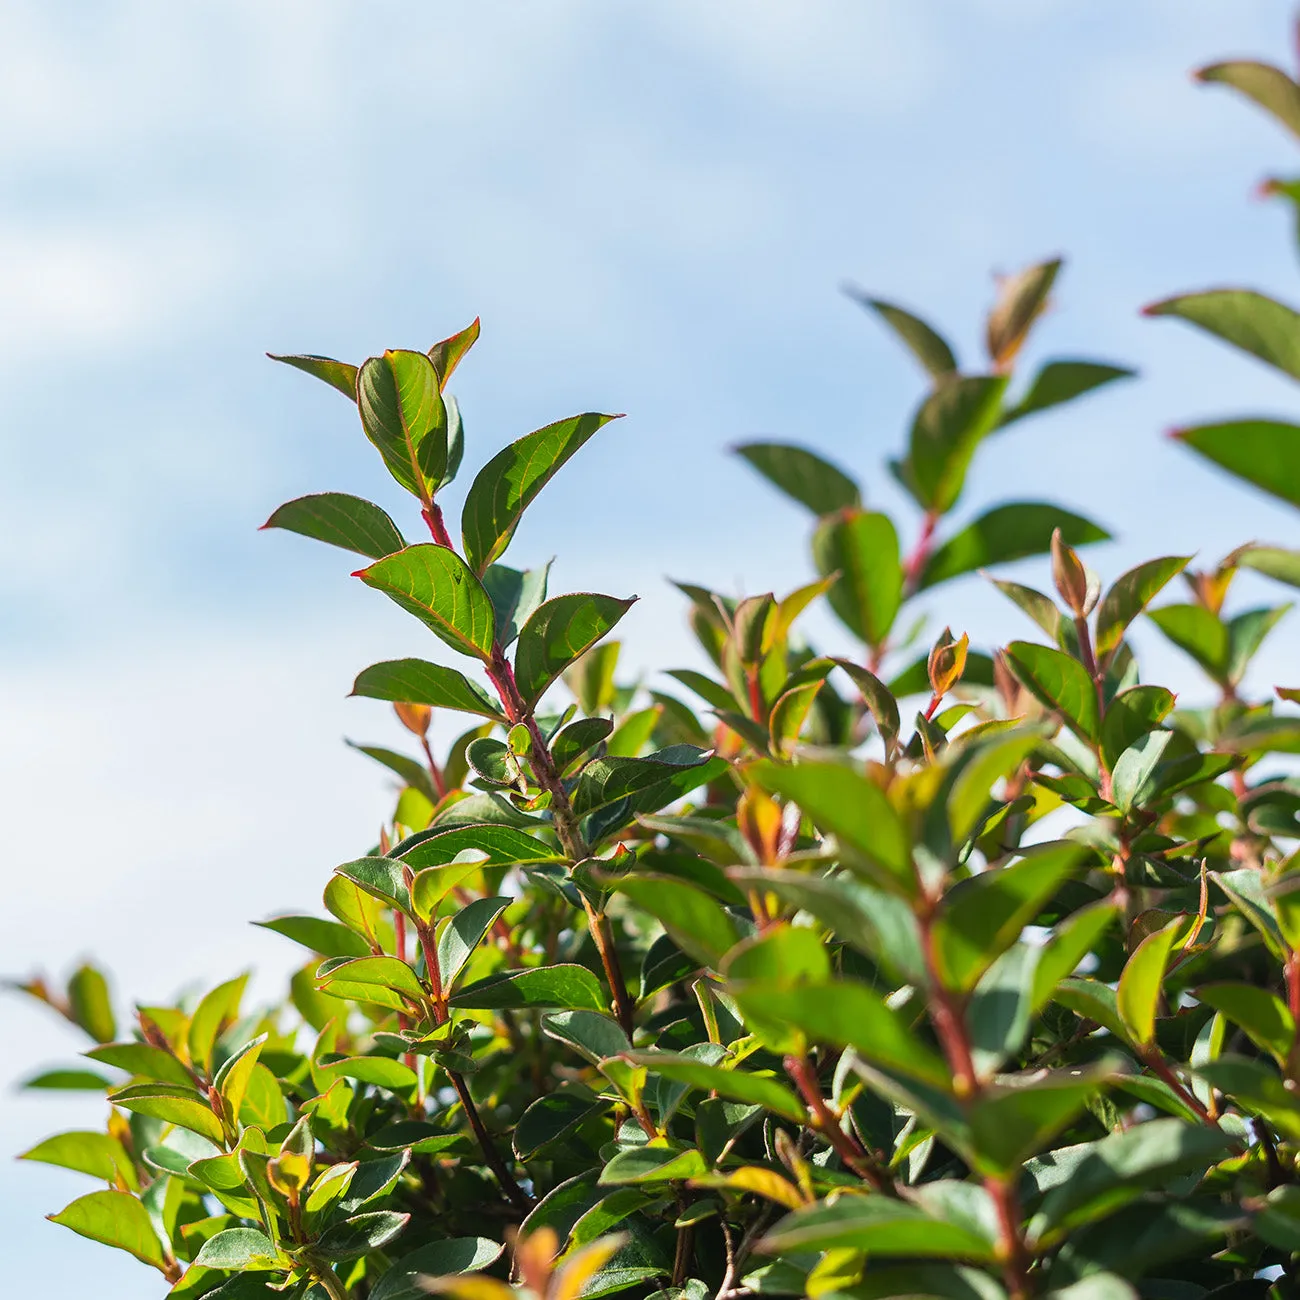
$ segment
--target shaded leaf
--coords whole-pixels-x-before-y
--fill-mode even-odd
[[[842,509],[861,505],[861,497],[858,485],[838,468],[808,449],[794,445],[774,443],[751,443],[738,446],[733,449],[778,489],[820,517]]]
[[[392,519],[382,508],[361,498],[342,493],[320,493],[299,498],[278,507],[262,527],[283,529],[376,559],[402,549],[407,545]]]

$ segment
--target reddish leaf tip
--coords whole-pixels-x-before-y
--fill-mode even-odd
[[[1180,440],[1186,436],[1188,429],[1181,427],[1174,427],[1165,431],[1165,437],[1175,440]]]

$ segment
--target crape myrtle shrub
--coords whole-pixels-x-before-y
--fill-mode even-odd
[[[783,1295],[1104,1300],[1296,1294],[1292,1253],[1300,1250],[1300,866],[1294,856],[1300,788],[1283,757],[1300,751],[1300,717],[1240,691],[1249,662],[1288,606],[1236,609],[1230,588],[1242,567],[1300,586],[1300,552],[1250,543],[1208,569],[1167,555],[1103,583],[1077,556],[1103,529],[1050,503],[1004,503],[959,530],[947,524],[982,441],[1129,373],[1091,361],[1059,360],[1016,375],[1016,359],[1060,268],[1050,261],[1004,281],[986,324],[986,357],[967,373],[938,333],[899,306],[866,300],[930,373],[896,476],[918,506],[904,549],[895,520],[863,505],[858,484],[809,450],[771,443],[740,447],[743,458],[811,511],[817,580],[788,595],[734,599],[682,583],[711,672],[675,671],[671,691],[623,684],[611,632],[631,602],[615,595],[547,592],[547,572],[501,562],[523,510],[609,417],[586,414],[532,432],[490,458],[469,487],[457,538],[439,502],[462,463],[462,421],[448,387],[478,324],[424,352],[390,351],[355,366],[313,356],[280,358],[339,389],[414,507],[401,526],[375,505],[335,492],[289,502],[268,523],[360,553],[359,578],[423,622],[446,663],[402,658],[361,671],[353,693],[393,704],[417,755],[362,746],[402,782],[390,824],[326,878],[322,912],[261,922],[310,952],[282,1007],[246,1008],[243,976],[176,1006],[141,1006],[119,1031],[102,974],[83,966],[60,992],[37,978],[23,986],[90,1036],[89,1065],[45,1073],[30,1085],[105,1091],[105,1130],[58,1134],[25,1154],[101,1182],[52,1218],[156,1268],[171,1297],[406,1300],[435,1290],[470,1299]],[[1050,556],[1049,593],[993,579],[1036,629],[989,656],[947,631],[924,647],[908,605],[954,577],[1028,555]],[[1300,380],[1300,315],[1256,292],[1220,289],[1155,304]],[[1185,445],[1273,495],[1300,506],[1300,428],[1243,418],[1179,431]],[[1203,669],[1218,701],[1195,710],[1141,677],[1126,634],[1143,617]],[[1200,74],[1234,87],[1300,135],[1300,86],[1266,65],[1234,62]],[[822,657],[792,630],[802,611],[824,600],[861,646],[851,658]],[[433,709],[469,715],[470,729],[441,753],[428,740]]]

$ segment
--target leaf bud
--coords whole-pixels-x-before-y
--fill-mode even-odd
[[[1063,539],[1061,532],[1058,528],[1053,531],[1051,542],[1052,575],[1058,593],[1076,618],[1086,618],[1096,605],[1100,590],[1099,581],[1089,572],[1073,549]]]
[[[928,661],[928,675],[934,698],[939,699],[946,695],[959,681],[965,669],[970,638],[964,632],[960,640],[954,641],[950,629],[946,628],[932,648]]]
[[[396,702],[393,707],[398,718],[407,729],[418,737],[426,736],[431,722],[432,714],[432,709],[427,705]]]

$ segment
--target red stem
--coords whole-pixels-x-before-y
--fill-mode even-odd
[[[938,515],[933,511],[927,511],[923,521],[921,533],[915,546],[905,562],[904,591],[905,598],[915,593],[931,551]]]
[[[816,1073],[807,1055],[792,1055],[784,1057],[785,1069],[814,1117],[815,1125],[832,1146],[846,1166],[865,1180],[877,1191],[893,1192],[893,1184],[888,1172],[879,1168],[857,1139],[843,1129],[824,1099]]]

